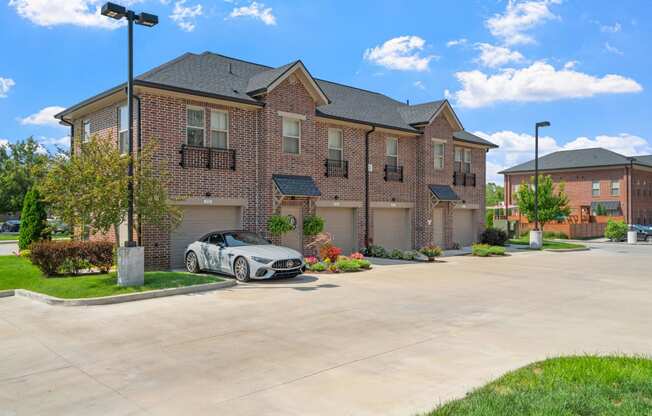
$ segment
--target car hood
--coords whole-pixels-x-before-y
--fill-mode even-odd
[[[230,248],[233,252],[248,256],[254,256],[268,258],[275,260],[295,258],[301,259],[302,255],[298,251],[285,247],[273,245],[254,245],[248,246],[234,247]]]

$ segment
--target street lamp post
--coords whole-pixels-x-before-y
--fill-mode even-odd
[[[538,165],[539,133],[539,128],[548,127],[552,124],[547,121],[535,123],[535,162],[534,191],[534,208],[535,226],[533,232],[530,233],[530,247],[538,249],[542,247],[543,241],[543,237],[539,228],[538,205],[538,192],[539,172]]]
[[[142,247],[138,247],[133,235],[134,221],[134,183],[133,176],[134,172],[133,153],[133,100],[134,96],[133,87],[133,23],[151,28],[158,23],[158,17],[152,14],[135,12],[115,3],[107,2],[102,6],[101,15],[118,20],[126,18],[128,23],[128,66],[127,97],[128,127],[127,125],[128,147],[128,201],[127,226],[127,240],[124,248],[118,248],[118,284],[122,286],[142,285],[144,280],[144,253]]]

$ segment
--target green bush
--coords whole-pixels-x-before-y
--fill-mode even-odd
[[[371,262],[365,259],[358,259],[356,260],[352,260],[356,262],[361,269],[370,269],[371,267]]]
[[[613,241],[620,241],[626,238],[628,230],[628,226],[622,221],[617,221],[609,220],[605,229],[605,237]]]
[[[315,215],[311,215],[304,218],[303,223],[303,232],[305,236],[313,236],[319,234],[323,232],[325,223],[323,218]]]
[[[47,222],[47,216],[43,202],[37,189],[31,188],[25,196],[23,206],[21,213],[21,222],[19,234],[19,250],[27,249],[33,242],[49,238]]]
[[[506,250],[505,247],[497,246],[491,246],[489,249],[489,253],[492,255],[504,256],[506,254]]]
[[[442,255],[442,250],[439,246],[435,245],[428,245],[423,247],[419,250],[420,253],[429,258],[434,258]]]
[[[378,245],[371,245],[365,249],[363,253],[364,255],[372,257],[376,257],[383,258],[388,256],[388,254],[386,250],[382,247]]]
[[[486,213],[486,226],[489,228],[493,228],[494,224],[494,213],[492,210],[488,210]]]
[[[389,258],[393,259],[397,259],[400,260],[404,259],[404,254],[402,250],[398,249],[394,249],[390,252],[389,253]]]
[[[289,216],[275,214],[269,217],[267,224],[267,229],[270,234],[274,236],[280,236],[289,232],[293,230],[294,228]]]
[[[318,262],[320,263],[311,264],[313,265],[309,266],[309,270],[315,272],[322,272],[326,270],[326,265],[323,264],[325,263]]]
[[[488,244],[473,244],[472,247],[472,255],[475,256],[484,257],[488,257],[491,255],[490,250],[491,245],[490,247]]]
[[[105,273],[109,271],[113,265],[114,253],[114,247],[111,242],[101,241],[42,241],[31,244],[30,258],[31,262],[35,265],[47,276],[53,276],[57,274],[78,274],[81,270],[93,267],[98,268],[101,272]]]
[[[486,228],[481,235],[481,243],[490,245],[503,246],[507,242],[508,238],[507,233],[501,229],[493,228]]]
[[[342,272],[355,272],[359,271],[361,267],[360,266],[357,260],[343,259],[336,261],[335,265],[337,269],[338,270]]]

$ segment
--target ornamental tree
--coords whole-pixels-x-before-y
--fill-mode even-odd
[[[558,184],[556,190],[551,176],[539,175],[538,198],[538,219],[542,231],[545,224],[555,220],[567,217],[570,213],[569,200],[564,191],[565,185],[562,181]],[[529,184],[521,183],[516,194],[519,211],[527,217],[529,222],[535,222],[534,177],[532,177]]]
[[[37,189],[32,187],[25,196],[21,214],[21,222],[19,234],[19,250],[26,250],[33,242],[49,238],[49,234],[47,231],[47,215],[44,204]]]

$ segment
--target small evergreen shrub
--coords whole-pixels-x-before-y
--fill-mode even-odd
[[[482,244],[486,244],[494,246],[504,246],[508,239],[507,233],[501,229],[493,228],[486,228],[481,235],[480,240]]]
[[[365,259],[354,259],[354,261],[356,261],[358,265],[361,269],[370,269],[371,267],[371,262]]]
[[[324,263],[318,262],[319,263],[315,263],[309,266],[309,270],[315,272],[322,272],[326,270],[326,266]]]
[[[303,223],[303,232],[305,236],[314,236],[319,234],[323,232],[325,223],[323,218],[315,215],[311,215],[304,218]]]
[[[47,220],[47,216],[44,204],[37,189],[31,188],[26,194],[24,199],[23,208],[21,212],[21,223],[19,233],[19,250],[27,249],[34,242],[49,238]]]
[[[626,238],[628,230],[628,226],[623,221],[619,221],[609,220],[605,229],[605,237],[613,241],[620,241]]]
[[[267,224],[267,229],[269,233],[273,236],[280,236],[289,232],[293,230],[294,228],[289,216],[279,215],[276,214],[269,217]]]
[[[361,267],[360,266],[357,260],[345,259],[341,259],[336,262],[335,265],[337,269],[338,270],[342,272],[355,272],[359,271]]]
[[[492,255],[503,256],[506,254],[506,250],[505,247],[499,246],[490,246],[489,251],[490,254]]]
[[[365,249],[365,253],[364,254],[371,257],[376,257],[383,258],[388,256],[388,254],[386,250],[382,247],[378,245],[371,245]]]
[[[472,247],[472,254],[473,256],[484,257],[489,257],[491,253],[490,252],[490,246],[487,244],[473,244]]]

